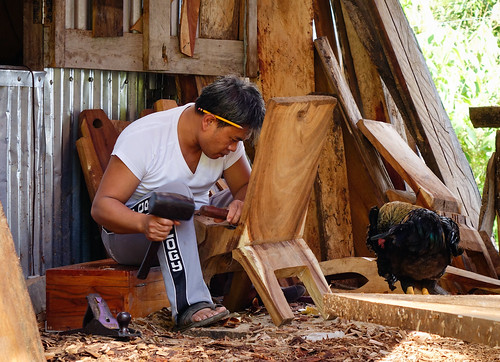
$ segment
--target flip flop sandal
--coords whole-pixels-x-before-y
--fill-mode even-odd
[[[229,315],[229,311],[226,310],[215,315],[207,318],[200,321],[193,321],[192,318],[195,313],[203,309],[208,308],[214,310],[219,307],[223,306],[220,304],[216,304],[208,302],[199,302],[189,306],[179,317],[177,324],[174,328],[174,331],[182,332],[190,328],[206,326],[214,323],[220,320]]]

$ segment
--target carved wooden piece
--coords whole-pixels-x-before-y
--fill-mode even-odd
[[[492,106],[488,107],[469,107],[469,111],[470,119],[472,123],[475,128],[487,127],[492,128],[500,128],[500,106]]]
[[[347,294],[331,294],[325,296],[325,306],[328,312],[342,318],[351,319],[397,327],[405,329],[429,332],[446,337],[451,337],[473,342],[496,346],[500,344],[500,314],[498,307],[500,296],[495,295],[467,296],[406,295],[384,294]]]
[[[0,267],[4,277],[0,286],[0,349],[2,354],[2,358],[6,361],[41,361],[45,360],[43,348],[34,312],[28,292],[26,288],[25,281],[5,214],[1,202],[0,205]]]

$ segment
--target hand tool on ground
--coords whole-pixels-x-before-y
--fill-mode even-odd
[[[115,320],[106,302],[97,292],[87,295],[88,306],[84,317],[81,329],[75,329],[62,332],[61,334],[67,334],[80,333],[107,336],[119,339],[129,339],[133,337],[140,337],[141,333],[128,327],[131,320],[131,315],[127,312],[119,312]]]

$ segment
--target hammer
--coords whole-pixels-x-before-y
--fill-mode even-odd
[[[148,213],[160,217],[172,220],[188,220],[194,215],[195,204],[192,198],[177,193],[161,192],[153,192],[150,197],[140,202],[131,209],[141,213]],[[153,263],[156,259],[157,252],[160,246],[161,242],[151,242],[137,274],[137,279],[146,279]],[[210,206],[202,206],[199,212],[199,214],[211,217],[226,219],[228,210]]]

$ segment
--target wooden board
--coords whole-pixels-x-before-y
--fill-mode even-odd
[[[460,212],[460,206],[458,201],[450,191],[441,181],[409,147],[392,125],[387,123],[367,120],[361,120],[358,124],[359,128],[377,150],[397,171],[409,185],[417,195],[417,201],[420,205],[434,210],[447,211],[458,213]]]
[[[470,217],[473,226],[477,226],[480,206],[480,196],[474,177],[449,120],[415,37],[408,23],[398,0],[345,0],[344,2],[357,32],[393,97],[429,168],[440,178],[462,205],[464,214]]]
[[[469,111],[470,119],[474,127],[477,128],[485,127],[492,128],[500,128],[500,106],[492,106],[490,107],[469,107]]]
[[[248,221],[252,244],[282,240],[291,240],[301,237],[306,208],[316,174],[320,154],[328,129],[331,125],[336,99],[332,97],[318,96],[300,97],[274,98],[269,101],[266,108],[266,117],[261,133],[247,193],[247,200],[241,218],[244,223]]]
[[[240,0],[201,0],[199,15],[199,37],[202,38],[214,39],[239,40],[240,5]]]
[[[145,280],[137,279],[138,267],[120,265],[111,259],[97,261],[66,266],[46,270],[46,276],[47,330],[56,331],[81,328],[87,305],[86,296],[91,293],[98,293],[104,298],[114,316],[121,311],[128,311],[133,317],[144,317],[151,313],[169,305],[161,272],[159,267],[153,267]]]
[[[286,1],[261,0],[257,1],[258,30],[258,51],[260,87],[265,101],[273,97],[282,97],[306,95],[314,91],[314,77],[312,37],[312,0],[290,2]]]
[[[28,292],[26,288],[25,281],[5,214],[1,202],[0,204],[0,265],[1,273],[4,277],[0,287],[0,350],[5,361],[40,361],[45,360],[44,355],[44,350],[41,341],[34,312]]]
[[[495,346],[500,345],[500,312],[497,307],[500,302],[500,295],[461,296],[396,295],[376,294],[344,294],[325,295],[324,303],[329,313],[342,318],[351,319],[437,334],[446,337],[458,338],[466,341]]]
[[[92,15],[92,37],[121,37],[123,34],[123,0],[93,0]]]

